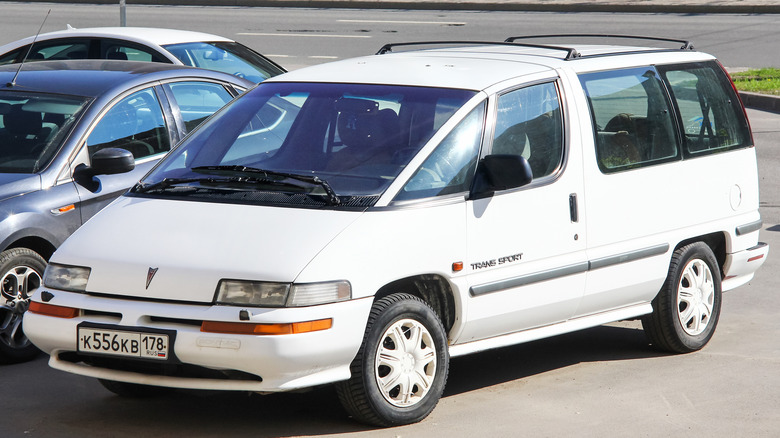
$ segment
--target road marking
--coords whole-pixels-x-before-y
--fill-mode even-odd
[[[462,22],[451,22],[429,21],[408,21],[380,20],[359,20],[341,19],[337,22],[354,23],[376,23],[399,24],[421,24],[428,25],[433,24],[455,26],[464,26],[468,23]]]
[[[253,33],[250,32],[246,33],[239,33],[236,35],[249,36],[272,36],[295,37],[310,37],[333,38],[372,38],[372,36],[364,35],[344,35],[322,34],[309,34],[287,33]]]
[[[314,56],[310,56],[307,58],[320,59],[338,59],[338,56],[328,56],[322,55],[316,56],[316,55]]]

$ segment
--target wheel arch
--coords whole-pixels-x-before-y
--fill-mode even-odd
[[[707,245],[712,251],[717,261],[721,277],[723,277],[724,273],[723,271],[726,259],[727,248],[726,235],[724,232],[716,232],[708,234],[694,237],[679,242],[674,249],[674,251],[687,245],[696,242],[701,242]]]
[[[445,332],[449,332],[453,326],[456,318],[456,308],[453,290],[451,285],[443,276],[434,274],[424,274],[409,277],[391,282],[378,290],[374,298],[375,302],[383,298],[392,294],[401,292],[416,296],[426,302],[436,313],[445,329]]]
[[[52,243],[42,237],[34,236],[26,236],[28,237],[23,237],[12,242],[6,247],[1,249],[3,251],[15,248],[26,248],[36,252],[43,258],[48,261],[53,254],[56,248]]]

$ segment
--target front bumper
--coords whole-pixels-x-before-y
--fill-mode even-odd
[[[51,355],[50,365],[54,368],[73,373],[98,378],[133,383],[181,388],[273,392],[309,387],[349,379],[349,366],[361,344],[372,302],[371,297],[312,307],[272,309],[141,301],[93,296],[85,294],[47,290],[53,297],[46,304],[80,309],[76,318],[63,318],[28,312],[24,318],[24,330],[29,339],[42,350]],[[138,328],[176,331],[175,340],[172,346],[173,356],[179,361],[149,372],[149,362],[101,356],[95,361],[77,354],[77,327],[83,321],[131,330]],[[200,322],[207,321],[283,324],[318,320],[332,318],[332,326],[326,330],[284,335],[244,335],[202,332]],[[192,377],[194,373],[179,373],[183,367],[208,371],[194,374],[208,377]],[[247,310],[249,320],[240,321],[240,310]],[[40,288],[31,300],[42,303]]]

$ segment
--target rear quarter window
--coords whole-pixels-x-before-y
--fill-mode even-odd
[[[657,67],[659,71],[667,83],[679,116],[679,123],[682,129],[684,152],[686,157],[693,157],[745,147],[752,145],[752,139],[742,105],[732,86],[730,79],[715,61],[709,62]]]

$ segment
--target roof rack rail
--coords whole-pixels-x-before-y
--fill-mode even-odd
[[[480,45],[499,45],[519,47],[542,48],[540,49],[559,50],[567,53],[565,59],[575,58],[579,56],[576,50],[572,48],[550,45],[523,43],[508,41],[500,42],[476,41],[427,41],[385,44],[375,55],[380,55],[390,53],[394,47],[405,46],[434,45],[455,45],[459,44]]]
[[[679,43],[682,44],[678,49],[652,49],[652,51],[671,50],[694,50],[693,44],[687,40],[673,39],[669,38],[627,35],[602,34],[548,34],[544,35],[533,35],[517,36],[506,38],[505,42],[514,43],[518,40],[530,39],[553,38],[606,38],[629,39]],[[573,56],[568,57],[564,60],[569,60],[584,57],[573,49]],[[547,47],[546,45],[540,44],[539,47]],[[560,48],[560,46],[549,46],[551,47]],[[602,56],[600,55],[590,55],[593,56]]]

